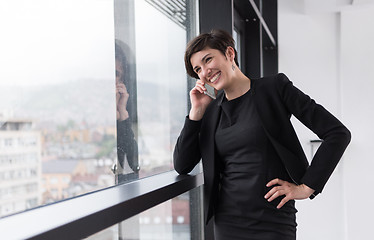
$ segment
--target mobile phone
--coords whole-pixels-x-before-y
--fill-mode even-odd
[[[212,98],[212,99],[216,99],[215,89],[207,84],[204,85],[207,90],[203,92],[205,93],[203,94],[205,94]]]

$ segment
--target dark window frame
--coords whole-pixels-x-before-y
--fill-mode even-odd
[[[203,177],[202,173],[191,175],[179,175],[173,171],[164,173],[149,177],[144,178],[128,183],[118,185],[48,205],[39,207],[2,218],[0,220],[1,237],[5,239],[79,239],[89,236],[140,213],[144,211],[193,189],[203,185]]]

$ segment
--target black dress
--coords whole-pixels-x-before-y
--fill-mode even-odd
[[[250,239],[269,240],[296,240],[296,210],[293,201],[289,201],[280,209],[276,208],[282,197],[276,199],[269,203],[264,197],[271,188],[266,188],[266,183],[275,178],[291,181],[284,167],[267,137],[264,131],[252,100],[251,90],[238,98],[228,101],[225,97],[220,104],[222,109],[219,122],[215,136],[215,143],[219,158],[220,172],[220,187],[219,198],[215,207],[215,216],[214,220],[216,240]]]

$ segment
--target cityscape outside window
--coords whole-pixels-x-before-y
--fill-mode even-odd
[[[118,182],[172,170],[172,149],[187,107],[187,85],[182,56],[186,42],[186,4],[172,6],[179,9],[174,18],[157,8],[154,1],[57,0],[38,0],[32,1],[1,1],[0,6],[0,26],[5,37],[1,40],[0,103],[0,217],[45,204],[76,196],[113,185],[117,178]],[[129,95],[127,100],[128,122],[124,129],[120,129],[122,119],[118,118],[117,84],[119,70],[123,71],[126,91]],[[134,142],[136,151],[120,157],[120,151],[126,151],[130,141]],[[131,13],[126,22],[121,22],[116,12]],[[128,133],[132,134],[130,139],[121,138]],[[135,173],[129,178],[119,176]],[[128,61],[121,66],[121,62],[125,57]]]
[[[89,0],[37,0],[33,1],[0,1],[0,25],[3,37],[0,43],[0,173],[0,218],[42,205],[49,204],[136,179],[172,170],[172,150],[187,111],[187,80],[184,68],[183,55],[187,40],[187,32],[194,28],[187,18],[187,1],[183,0],[174,2],[150,0]],[[189,202],[188,193],[153,209],[111,228],[120,236],[131,235],[147,239],[147,233],[161,224],[178,225],[176,234],[189,238]],[[122,230],[130,228],[134,229],[133,234]],[[196,1],[189,2],[196,5]]]

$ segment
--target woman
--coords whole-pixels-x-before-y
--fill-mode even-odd
[[[134,88],[134,84],[131,80],[130,75],[130,68],[128,60],[124,50],[128,46],[117,38],[115,42],[116,78],[116,106],[117,128],[117,155],[120,168],[116,164],[113,170],[116,175],[117,173],[117,182],[121,183],[138,178],[139,167],[138,158],[138,148],[134,133],[132,129],[132,125],[135,113],[134,102],[134,96],[129,94],[129,89]],[[125,162],[127,158],[128,166],[132,169],[127,169]]]
[[[325,109],[294,86],[283,73],[259,79],[251,79],[244,75],[238,67],[237,56],[232,37],[224,31],[214,30],[210,33],[202,34],[194,39],[188,44],[185,54],[185,64],[188,75],[198,79],[195,86],[190,92],[191,108],[174,150],[174,168],[180,174],[188,174],[202,158],[204,173],[204,193],[206,224],[214,214],[215,236],[217,240],[224,239],[267,239],[271,240],[296,239],[295,200],[311,198],[320,193],[337,164],[350,141],[350,132],[344,125]],[[309,165],[290,120],[292,114],[323,140],[309,167]],[[209,85],[217,91],[222,90],[215,100],[203,93],[207,91],[205,84]]]

